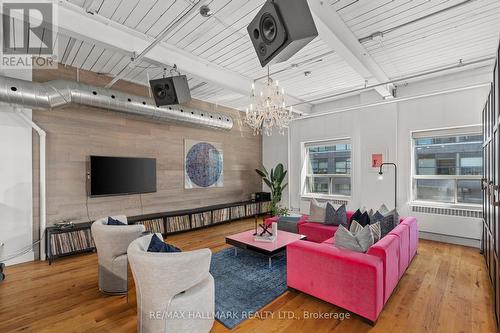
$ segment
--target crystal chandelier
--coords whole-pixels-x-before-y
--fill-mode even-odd
[[[287,110],[285,106],[285,94],[284,89],[280,89],[278,81],[274,82],[269,75],[269,67],[268,70],[267,81],[263,90],[256,94],[255,89],[255,84],[252,84],[251,94],[250,96],[251,102],[250,107],[246,109],[246,116],[245,121],[247,125],[253,129],[254,135],[260,134],[271,135],[274,128],[278,129],[279,133],[283,135],[293,117],[291,107]]]

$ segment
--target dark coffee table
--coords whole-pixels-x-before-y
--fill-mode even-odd
[[[272,261],[272,257],[273,257],[285,251],[287,245],[296,241],[305,239],[307,236],[285,231],[278,231],[277,239],[273,242],[260,242],[254,240],[254,230],[251,230],[232,235],[226,237],[226,243],[234,246],[235,250],[235,255],[237,255],[238,248],[247,250],[268,257],[269,266],[271,269]]]

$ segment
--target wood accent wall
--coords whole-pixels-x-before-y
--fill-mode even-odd
[[[76,105],[50,111],[44,110],[33,110],[33,120],[47,132],[47,217],[48,225],[67,219],[80,221],[87,220],[86,202],[88,201],[88,212],[91,219],[114,214],[134,215],[190,208],[249,199],[252,193],[261,190],[261,181],[253,169],[260,167],[262,160],[262,144],[261,137],[255,137],[249,129],[238,124],[239,115],[238,111],[197,100],[193,100],[186,105],[197,109],[223,112],[232,116],[235,121],[233,130],[226,132],[157,122],[143,118],[100,109]],[[88,198],[86,191],[86,174],[89,155],[129,156],[134,157],[152,157],[157,159],[157,192],[149,194],[94,198]],[[224,156],[224,188],[184,189],[184,139],[202,140],[222,143]],[[60,66],[58,70],[33,70],[33,81],[42,82],[57,79],[76,80],[77,72],[75,68]],[[34,135],[33,149],[34,179],[34,225],[38,226],[38,169],[39,165],[38,150],[38,136]],[[104,86],[111,78],[80,70],[78,74],[80,82]],[[147,87],[121,81],[112,88],[138,95],[147,96]],[[141,212],[141,196],[143,208]]]

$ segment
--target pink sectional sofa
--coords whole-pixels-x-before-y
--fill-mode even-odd
[[[308,239],[295,242],[287,246],[287,283],[289,287],[306,293],[355,313],[374,323],[416,253],[418,242],[418,227],[416,219],[412,217],[402,218],[399,225],[387,235],[370,247],[366,253],[360,253],[335,247],[333,237],[338,227],[315,223],[307,222],[307,216],[303,216],[297,225],[299,233],[306,235]],[[269,224],[277,219],[271,218],[265,221]],[[348,221],[353,213],[348,212]]]
[[[322,242],[333,237],[338,227],[337,226],[327,225],[321,224],[323,223],[308,222],[308,215],[302,215],[297,224],[299,234],[307,235],[307,240],[318,243]],[[277,221],[279,217],[272,217],[265,220],[265,224],[267,225]],[[347,211],[347,221],[350,220],[354,212]]]

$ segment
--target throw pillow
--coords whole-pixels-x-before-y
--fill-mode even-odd
[[[396,226],[398,225],[400,221],[399,220],[399,214],[396,209],[395,207],[394,209],[385,214],[382,215],[386,216],[393,215],[394,222],[394,226]]]
[[[363,227],[369,224],[370,224],[370,217],[367,211],[361,212],[361,211],[359,208],[351,217],[350,221],[348,222],[352,223],[352,221],[356,221]]]
[[[376,222],[369,225],[374,241],[374,243],[378,242],[381,238],[381,226],[380,222]]]
[[[379,213],[380,211],[380,214],[385,215],[390,212],[389,211],[389,210],[385,204],[382,204],[378,210]]]
[[[326,206],[325,223],[327,225],[332,225],[336,226],[343,225],[347,228],[347,217],[346,208],[345,204],[343,204],[337,209],[334,208],[332,204],[328,202]]]
[[[360,225],[364,227],[370,224],[370,218],[367,211],[365,211],[365,212],[361,214],[360,218],[357,220]]]
[[[372,233],[374,243],[381,239],[381,229],[380,224],[381,223],[378,222],[368,225]],[[350,232],[355,235],[356,234],[363,229],[363,225],[362,227],[357,221],[353,221],[349,229]]]
[[[388,215],[384,217],[376,222],[380,223],[381,234],[381,238],[385,237],[389,232],[395,228],[394,217],[394,215]]]
[[[350,225],[349,230],[354,236],[356,234],[364,228],[355,220],[354,219]]]
[[[361,209],[357,209],[353,214],[350,219],[349,222],[351,225],[352,221],[358,221],[360,218],[362,214],[360,210]]]
[[[162,240],[155,234],[153,234],[147,251],[150,252],[180,252],[182,251],[178,248],[172,245],[166,243]]]
[[[126,224],[118,220],[111,217],[108,217],[107,225],[126,225]]]
[[[355,235],[348,231],[344,226],[340,225],[336,232],[334,236],[334,246],[341,248],[363,253],[367,251],[370,246],[373,245],[373,237],[369,227],[364,228]]]
[[[378,211],[373,214],[373,215],[370,219],[370,223],[374,223],[382,219],[383,219],[384,215],[382,214]]]
[[[312,222],[323,223],[325,222],[326,210],[326,203],[322,204],[318,203],[316,199],[312,199],[310,203],[310,215],[308,219],[308,222]]]

